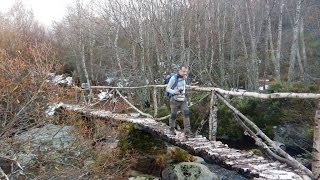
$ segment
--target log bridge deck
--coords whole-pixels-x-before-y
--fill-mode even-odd
[[[149,133],[164,140],[169,143],[186,150],[193,155],[199,156],[212,163],[218,164],[228,169],[236,171],[243,176],[255,179],[284,179],[288,180],[295,179],[311,179],[305,173],[298,169],[293,169],[286,164],[253,154],[252,152],[243,151],[231,148],[219,141],[209,141],[207,138],[200,135],[194,138],[184,138],[183,133],[179,132],[174,136],[169,134],[169,126],[161,122],[159,122],[151,118],[147,118],[133,117],[128,114],[117,114],[107,111],[87,108],[76,105],[64,104],[61,108],[65,110],[80,113],[88,117],[96,117],[108,120],[116,120],[124,122],[129,122],[135,124],[136,128]]]

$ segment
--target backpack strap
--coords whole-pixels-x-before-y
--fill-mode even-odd
[[[172,76],[175,80],[173,86],[172,84],[171,89],[175,89],[173,88],[177,87],[178,83],[178,78],[177,74],[173,74]],[[170,93],[168,93],[169,98],[170,97],[174,96],[174,94]]]
[[[178,78],[177,74],[174,74],[173,76],[175,79],[175,81],[171,88],[171,89],[175,89],[173,88],[177,87],[178,83]]]

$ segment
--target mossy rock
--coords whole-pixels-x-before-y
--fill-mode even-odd
[[[198,163],[190,162],[183,162],[176,165],[170,166],[168,166],[162,173],[162,178],[165,180],[172,180],[170,179],[183,180],[187,179],[190,180],[199,180],[197,179],[206,180],[217,180],[219,179],[217,175],[213,173],[204,165]]]

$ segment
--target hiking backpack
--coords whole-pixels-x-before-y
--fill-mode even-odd
[[[175,81],[171,88],[171,89],[175,89],[173,88],[177,87],[178,81],[178,75],[175,73],[171,73],[171,74],[166,76],[164,80],[164,84],[168,84],[172,76],[173,77],[175,78]],[[166,92],[166,96],[169,97],[171,97],[175,95],[168,92],[164,91]],[[185,78],[186,84],[188,84],[188,79],[187,77]]]

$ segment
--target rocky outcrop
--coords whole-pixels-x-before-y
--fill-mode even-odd
[[[201,164],[193,162],[184,162],[177,164],[168,166],[162,173],[162,178],[165,180],[169,180],[173,179],[182,180],[187,179],[194,180],[198,179],[207,180],[218,180],[218,176],[210,171],[207,167]]]
[[[70,126],[63,126],[51,124],[48,124],[43,127],[32,129],[26,132],[20,134],[15,137],[15,140],[20,142],[20,148],[19,146],[20,151],[17,155],[18,159],[22,166],[26,166],[31,163],[33,160],[37,159],[37,153],[41,152],[44,153],[48,152],[48,156],[49,154],[53,155],[55,151],[56,152],[70,148],[75,141],[76,141],[76,137],[71,132],[73,128]]]

